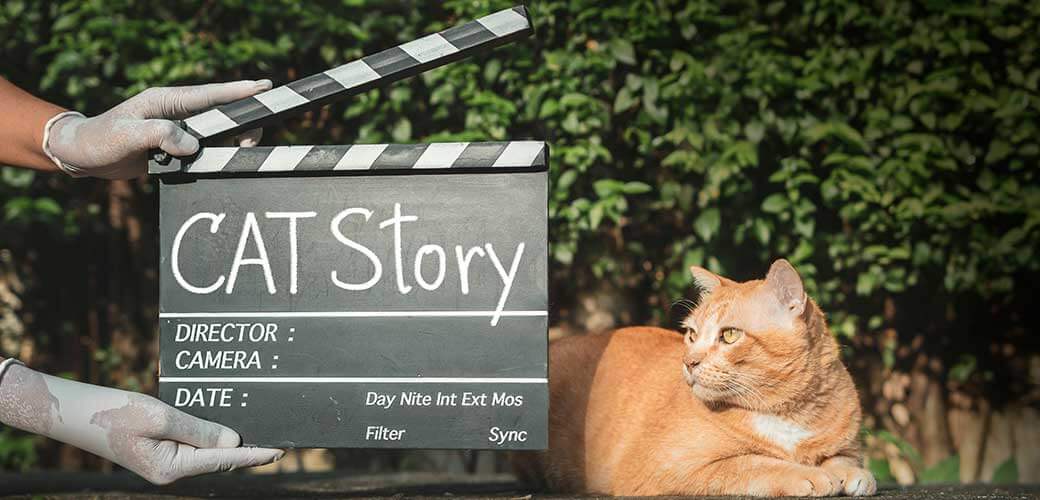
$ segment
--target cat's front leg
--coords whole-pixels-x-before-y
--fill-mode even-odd
[[[719,495],[749,495],[765,497],[782,496],[833,496],[842,494],[842,486],[840,478],[827,469],[790,462],[770,457],[755,455],[744,455],[716,461],[697,472],[692,480],[688,490],[676,493]]]
[[[866,496],[875,494],[877,487],[876,481],[871,472],[861,467],[859,461],[849,456],[838,456],[825,460],[820,466],[829,471],[841,480],[841,488],[844,493],[851,496]]]

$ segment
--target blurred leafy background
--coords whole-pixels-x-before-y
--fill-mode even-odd
[[[863,399],[869,465],[882,480],[902,483],[967,481],[1040,482],[1040,353],[1036,331],[1040,236],[1040,83],[1040,1],[810,1],[548,0],[529,3],[538,36],[299,117],[266,131],[265,144],[335,144],[539,138],[552,144],[550,208],[554,336],[594,332],[629,323],[675,324],[674,301],[690,293],[686,267],[696,263],[737,279],[760,277],[774,258],[784,256],[797,266],[843,344]],[[93,115],[148,87],[265,77],[284,83],[511,5],[507,0],[448,0],[443,2],[341,1],[0,0],[0,74],[39,96]],[[157,203],[154,181],[102,182],[2,168],[0,178],[0,351],[50,373],[133,390],[154,391],[157,353]],[[324,451],[301,453],[278,468],[493,470],[505,467],[501,458],[485,453]],[[6,429],[0,431],[0,468],[110,469],[111,465],[67,447]]]

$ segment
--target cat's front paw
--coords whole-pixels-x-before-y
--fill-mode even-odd
[[[841,478],[827,470],[820,467],[800,467],[791,473],[780,479],[780,486],[776,492],[776,496],[808,496],[815,497],[840,495],[842,491]]]
[[[852,496],[868,496],[876,493],[877,486],[876,481],[872,473],[865,469],[857,467],[836,467],[829,470],[841,480],[841,489],[844,494]]]

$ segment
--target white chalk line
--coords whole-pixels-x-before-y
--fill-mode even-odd
[[[412,317],[548,317],[548,310],[533,310],[499,311],[489,310],[487,311],[342,311],[270,312],[159,312],[159,318],[323,318]]]
[[[200,376],[198,377],[160,377],[159,381],[165,383],[306,383],[371,383],[375,384],[398,383],[412,383],[429,384],[433,383],[456,384],[468,383],[481,384],[548,384],[547,378],[512,378],[464,377],[208,377]]]

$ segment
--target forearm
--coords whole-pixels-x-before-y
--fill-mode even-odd
[[[47,120],[66,110],[65,109],[37,98],[10,83],[6,79],[0,78],[0,164],[4,164],[55,172],[58,168],[45,154],[42,147],[44,130]]]
[[[97,394],[97,390],[111,391],[96,387],[43,374],[21,365],[10,365],[0,380],[0,422],[6,425],[49,437],[75,446],[98,455],[108,455],[110,451],[105,439],[99,434],[82,433],[82,429],[89,428],[93,414],[113,406],[113,394]]]
[[[158,484],[165,484],[182,477],[270,463],[282,456],[282,450],[259,448],[239,448],[240,436],[232,429],[188,415],[150,396],[72,381],[43,374],[19,364],[8,364],[7,369],[0,374],[0,422],[16,428],[50,437],[111,460]]]

